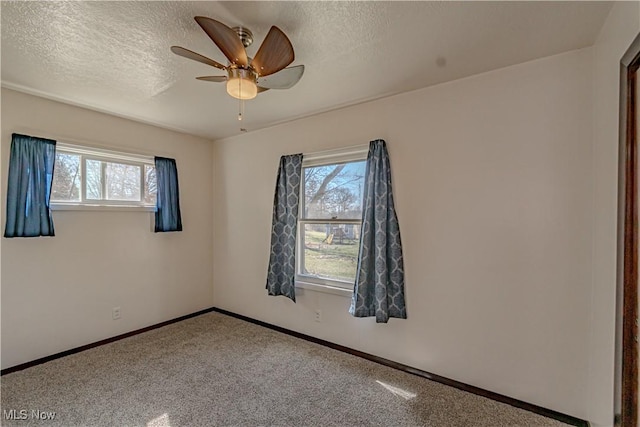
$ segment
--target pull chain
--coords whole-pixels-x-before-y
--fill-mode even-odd
[[[238,120],[241,121],[242,121],[244,113],[244,100],[241,99],[239,103],[239,111]],[[241,123],[240,130],[242,132],[247,132],[247,129],[243,127]]]
[[[244,113],[244,100],[240,99],[239,100],[239,109],[238,120],[241,121],[242,121]]]
[[[244,114],[245,110],[245,105],[243,97],[242,88],[242,78],[239,78],[238,81],[238,121],[242,121],[243,119]],[[247,132],[247,129],[241,126],[240,129],[241,132]]]
[[[241,121],[242,121],[243,115],[244,103],[240,95],[238,99],[239,101],[239,109],[238,120]],[[238,79],[238,94],[242,94],[241,85],[242,78]]]

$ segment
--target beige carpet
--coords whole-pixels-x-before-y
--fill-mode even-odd
[[[1,377],[2,426],[50,425],[57,426],[152,426],[156,427],[205,426],[420,426],[442,427],[463,426],[561,426],[565,424],[334,350],[217,313],[211,313]],[[32,410],[55,413],[54,420],[38,421],[32,415]],[[6,420],[11,409],[16,417],[27,414],[26,420]]]

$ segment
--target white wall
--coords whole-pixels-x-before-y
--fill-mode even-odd
[[[213,305],[211,260],[212,256],[212,203],[211,142],[202,139],[4,89],[2,93],[2,189],[6,188],[8,156],[12,131],[47,137],[64,137],[112,148],[174,157],[178,164],[184,232],[178,233],[152,233],[152,212],[75,211],[57,211],[53,214],[56,234],[54,238],[1,239],[2,319],[2,368],[8,367],[207,308]],[[110,317],[113,306],[121,306],[122,319],[115,321]],[[3,197],[2,213],[7,203]]]
[[[618,168],[619,94],[620,60],[640,30],[640,4],[636,2],[617,2],[612,9],[593,48],[594,54],[593,153],[594,183],[593,265],[592,314],[590,324],[591,336],[589,350],[591,356],[589,374],[589,417],[595,425],[607,426],[612,424],[614,395],[614,361],[616,277]]]
[[[592,92],[592,51],[587,48],[324,114],[216,142],[214,146],[214,298],[216,306],[519,399],[583,418],[588,418],[589,321],[591,312],[593,199]],[[279,157],[283,154],[310,152],[366,143],[374,138],[386,139],[390,152],[396,204],[404,246],[408,319],[376,324],[374,319],[354,319],[347,313],[349,298],[305,290],[294,304],[283,297],[268,297],[265,288],[273,194]],[[313,310],[323,310],[323,323],[314,322]]]

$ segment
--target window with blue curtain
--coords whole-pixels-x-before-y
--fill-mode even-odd
[[[157,186],[156,211],[155,214],[155,232],[161,232],[182,231],[182,226],[179,197],[178,173],[175,159],[160,157],[155,157],[155,162]]]
[[[21,237],[54,236],[54,226],[50,208],[50,197],[54,170],[56,141],[13,133],[10,151],[5,230],[4,236],[8,238]]]
[[[386,323],[391,318],[407,318],[404,287],[404,267],[399,225],[395,209],[392,187],[390,163],[385,141],[381,140],[370,141],[364,174],[362,217],[357,267],[352,299],[349,311],[354,317],[375,317],[377,323]],[[296,236],[299,206],[303,154],[281,156],[274,200],[271,241],[271,248],[267,281],[267,288],[269,295],[284,295],[295,302]]]

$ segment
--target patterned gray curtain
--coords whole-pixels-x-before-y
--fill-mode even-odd
[[[266,288],[271,296],[284,295],[295,302],[295,259],[297,226],[303,154],[281,156],[274,199],[271,240],[271,249]]]
[[[386,323],[390,317],[407,318],[404,293],[404,269],[399,226],[394,207],[389,159],[385,141],[376,139],[370,143],[365,173],[363,218],[357,272],[354,291],[349,312],[356,317],[367,317],[376,316],[376,323]]]

